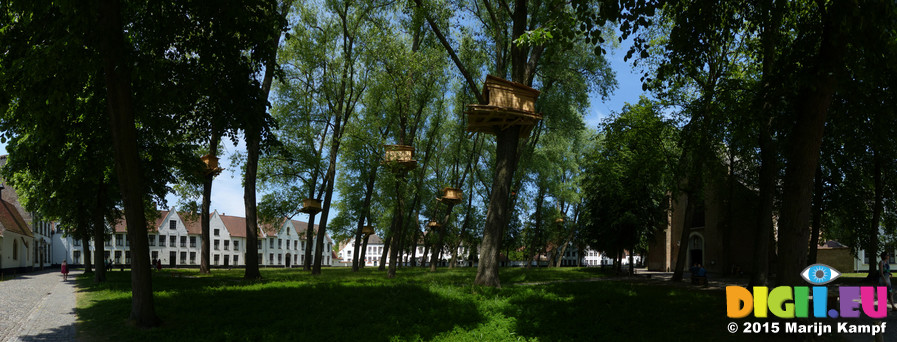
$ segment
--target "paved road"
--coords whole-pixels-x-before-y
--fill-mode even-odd
[[[0,341],[75,341],[75,294],[74,275],[80,274],[81,270],[70,273],[68,281],[63,281],[62,276],[57,269],[20,275],[14,279],[0,281]]]

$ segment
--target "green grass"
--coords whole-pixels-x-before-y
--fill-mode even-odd
[[[317,278],[297,270],[262,269],[262,281],[243,281],[242,270],[216,270],[210,277],[187,269],[153,273],[156,312],[164,323],[158,328],[143,331],[127,324],[130,307],[130,272],[110,272],[107,283],[94,285],[89,275],[80,275],[78,301],[79,337],[86,340],[115,341],[181,341],[186,340],[231,341],[404,341],[425,340],[448,341],[566,341],[579,340],[678,341],[717,340],[757,336],[730,335],[726,331],[725,296],[722,291],[707,291],[681,285],[651,284],[623,279],[592,281],[565,281],[605,277],[595,269],[501,269],[502,289],[476,287],[471,285],[475,273],[473,269],[440,270],[434,273],[408,268],[399,270],[397,279],[387,280],[384,273],[370,268],[356,274],[347,269],[327,269]]]

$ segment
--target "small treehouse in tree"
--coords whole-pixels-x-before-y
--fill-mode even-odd
[[[321,200],[315,199],[307,198],[303,200],[303,207],[299,211],[303,213],[310,214],[316,214],[322,211],[322,204]]]
[[[463,194],[460,188],[445,187],[443,190],[443,197],[439,198],[440,201],[449,205],[454,205],[460,203],[463,199]]]
[[[224,170],[218,166],[218,157],[212,154],[208,154],[201,157],[201,160],[206,164],[206,168],[205,173],[207,174],[211,174],[218,175]]]
[[[385,150],[385,154],[383,163],[394,169],[401,170],[410,170],[416,168],[416,160],[413,159],[414,147],[407,145],[384,145]]]
[[[485,105],[477,104],[469,104],[467,113],[468,117],[467,132],[480,132],[490,134],[495,134],[511,126],[521,126],[520,137],[528,136],[534,126],[542,119],[542,115],[535,112],[535,100],[541,92],[520,83],[505,80],[491,75],[487,75],[483,90],[483,96],[489,103]]]

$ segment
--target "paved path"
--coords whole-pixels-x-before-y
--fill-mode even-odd
[[[81,273],[80,269],[69,274],[69,280],[64,282],[57,268],[46,271],[24,274],[12,279],[0,281],[0,341],[75,341],[75,293],[74,276]]]

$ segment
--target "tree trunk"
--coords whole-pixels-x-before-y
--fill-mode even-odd
[[[480,256],[475,283],[477,285],[500,287],[499,270],[499,256],[504,230],[507,226],[511,215],[510,198],[511,185],[517,162],[517,153],[520,131],[520,126],[511,126],[497,133],[497,144],[496,163],[494,175],[494,180],[490,197],[489,207],[487,211],[483,240],[480,249]]]
[[[321,273],[321,267],[323,259],[324,247],[324,240],[326,233],[326,226],[333,194],[335,171],[335,167],[339,146],[339,142],[338,138],[334,137],[335,142],[331,148],[330,157],[330,165],[324,180],[325,184],[325,198],[322,207],[323,209],[317,231],[315,256],[312,271],[313,276]],[[335,132],[339,131],[340,121],[338,118],[335,130]]]
[[[100,52],[103,57],[103,66],[112,141],[114,150],[115,168],[119,182],[132,252],[132,302],[130,319],[136,327],[148,328],[157,326],[161,323],[155,313],[147,236],[147,222],[144,210],[144,200],[146,193],[137,145],[137,134],[132,99],[130,64],[127,60],[127,51],[122,30],[120,0],[103,0],[99,7],[98,37]]]
[[[768,282],[769,265],[770,261],[769,257],[771,242],[769,237],[773,232],[773,215],[777,168],[776,152],[771,137],[771,119],[767,119],[761,129],[759,142],[760,154],[759,187],[759,201],[755,237],[756,241],[753,258],[754,268],[750,282],[750,286],[766,286]]]
[[[94,276],[94,282],[99,283],[106,282],[106,267],[105,267],[107,259],[105,257],[105,237],[106,229],[102,212],[95,212],[93,215],[92,220],[94,236],[94,242],[95,246],[94,251],[94,260],[103,260],[103,262],[97,264],[103,267],[98,266]],[[99,204],[99,197],[97,201]]]
[[[824,192],[821,164],[817,164],[816,174],[814,182],[814,189],[813,198],[810,241],[809,245],[808,264],[813,264],[817,263],[817,254],[819,243],[819,238],[821,222],[821,218],[823,210],[823,190]]]
[[[387,236],[387,237],[383,242],[383,250],[381,254],[381,256],[379,260],[380,262],[378,268],[379,271],[383,271],[386,269],[385,266],[390,248],[389,247],[391,243],[392,239],[393,232],[390,232]]]
[[[755,238],[755,245],[753,259],[754,267],[749,286],[767,286],[770,261],[771,245],[770,237],[773,233],[773,216],[776,181],[778,170],[776,150],[772,140],[772,104],[770,100],[774,67],[776,63],[775,50],[779,40],[779,27],[782,21],[784,0],[769,0],[761,3],[767,7],[764,11],[768,13],[769,21],[764,22],[764,27],[761,36],[761,43],[763,47],[763,73],[761,80],[763,94],[759,98],[761,103],[758,105],[761,125],[759,134],[758,145],[760,153],[759,184],[759,192]]]
[[[809,228],[809,221],[813,179],[818,161],[827,113],[836,87],[835,71],[843,66],[841,62],[845,43],[843,37],[837,37],[837,31],[842,23],[834,21],[834,11],[829,9],[828,13],[823,13],[823,32],[816,60],[818,64],[808,71],[807,79],[814,79],[802,85],[798,91],[795,101],[796,119],[788,141],[786,156],[788,161],[783,181],[783,198],[778,229],[779,247],[777,281],[778,285],[797,285],[804,282],[799,274],[806,265]]]
[[[245,134],[247,153],[247,162],[245,167],[244,182],[244,200],[246,219],[246,255],[255,257],[247,257],[245,267],[244,279],[260,279],[261,275],[259,269],[259,261],[257,257],[258,249],[258,239],[259,233],[257,212],[256,191],[256,186],[259,154],[260,150],[260,128],[253,127],[246,130]]]
[[[690,233],[691,223],[693,220],[695,214],[694,202],[697,202],[696,196],[686,191],[686,210],[679,242],[679,249],[677,255],[676,266],[671,281],[682,281],[686,262],[688,246],[688,240]],[[701,177],[697,177],[697,181],[701,181]]]
[[[442,261],[436,256],[441,254],[444,249],[444,241],[446,233],[449,227],[449,222],[454,205],[455,204],[447,204],[446,214],[443,220],[443,226],[439,230],[437,238],[437,242],[433,250],[438,252],[437,253],[433,253],[433,257],[431,259],[430,271],[435,272],[437,267],[436,263]]]
[[[417,256],[417,252],[418,244],[417,246],[418,239],[418,235],[421,231],[415,227],[412,236],[411,246],[410,267],[416,267],[417,265],[416,260]]]
[[[359,260],[359,269],[363,269],[365,267],[366,261],[366,249],[368,245],[369,235],[365,235],[363,239],[363,243],[361,247],[360,255]]]
[[[84,268],[84,272],[88,273],[92,271],[92,267],[91,256],[89,246],[90,238],[88,234],[84,234],[81,239],[83,248],[84,264],[83,262]]]
[[[403,236],[404,205],[403,186],[405,178],[405,171],[401,171],[396,177],[395,189],[397,198],[397,203],[394,215],[394,222],[393,226],[395,230],[393,234],[392,246],[390,247],[389,258],[390,264],[387,271],[387,278],[394,278],[396,274],[396,269],[398,261],[398,250],[402,247],[401,243]]]
[[[210,274],[210,246],[211,242],[210,233],[210,206],[212,186],[215,175],[215,170],[208,170],[208,173],[204,176],[203,185],[203,193],[201,213],[201,254],[200,273],[205,274]],[[209,150],[209,154],[215,158],[218,154],[218,147],[220,139],[220,135],[217,130],[213,128],[210,139]],[[248,261],[248,258],[244,258],[244,261]]]
[[[875,142],[873,142],[873,174],[874,196],[873,213],[869,228],[870,236],[867,250],[872,253],[869,257],[870,263],[868,279],[875,281],[879,278],[878,263],[873,261],[878,256],[879,238],[879,230],[881,226],[881,217],[883,209],[883,195],[882,166],[883,162]]]
[[[356,233],[356,237],[354,245],[355,251],[353,261],[353,272],[357,272],[363,265],[359,264],[364,262],[364,258],[358,254],[363,254],[364,247],[359,246],[362,238],[362,232],[365,220],[370,214],[370,206],[374,189],[378,167],[374,166],[370,173],[366,186],[363,204]],[[364,236],[365,245],[366,247],[367,236]]]
[[[312,251],[314,249],[314,245],[315,241],[314,236],[315,229],[314,228],[314,221],[317,214],[310,214],[309,219],[307,224],[306,235],[306,246],[304,254],[303,271],[311,271],[312,259],[313,256]]]

